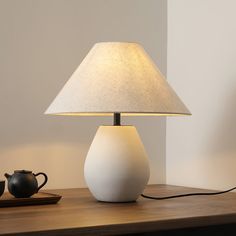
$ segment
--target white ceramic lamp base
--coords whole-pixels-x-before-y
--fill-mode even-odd
[[[87,155],[84,172],[87,185],[94,197],[99,201],[112,202],[125,202],[136,201],[139,196],[143,191],[149,179],[150,173],[148,159],[145,150],[135,127],[131,126],[100,126],[95,136]]]

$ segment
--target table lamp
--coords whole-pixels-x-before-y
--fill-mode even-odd
[[[54,115],[87,116],[114,116],[114,126],[105,125],[99,127],[90,147],[85,161],[84,172],[85,180],[90,191],[97,200],[107,202],[127,202],[136,201],[148,182],[150,173],[147,155],[139,135],[134,126],[121,125],[121,116],[160,115],[164,116],[175,115],[190,115],[189,111],[179,98],[142,47],[138,43],[122,42],[102,42],[94,45],[87,55],[56,97],[45,113]]]

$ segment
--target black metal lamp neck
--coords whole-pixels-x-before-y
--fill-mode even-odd
[[[116,126],[120,126],[121,124],[121,114],[119,113],[114,113],[114,121],[113,125]]]

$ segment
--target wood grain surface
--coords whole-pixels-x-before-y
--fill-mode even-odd
[[[173,199],[158,201],[140,198],[135,203],[109,203],[97,202],[91,195],[87,189],[66,189],[64,190],[47,190],[47,192],[55,193],[63,196],[60,202],[54,205],[30,206],[3,208],[0,209],[0,235],[83,235],[118,235],[134,233],[150,232],[169,229],[174,229],[190,227],[197,227],[222,224],[236,223],[236,193],[228,193],[223,195],[211,196],[198,196]],[[197,189],[174,186],[162,185],[154,185],[146,187],[145,194],[161,196],[200,191],[207,191]]]

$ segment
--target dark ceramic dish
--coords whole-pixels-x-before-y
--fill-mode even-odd
[[[4,192],[5,188],[5,181],[4,180],[0,180],[0,195],[1,197]]]

